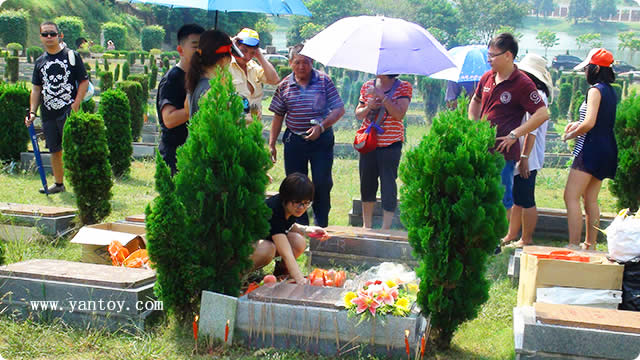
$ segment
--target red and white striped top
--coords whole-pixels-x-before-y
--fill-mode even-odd
[[[402,119],[395,119],[386,113],[382,124],[383,134],[378,134],[378,147],[385,147],[400,141],[404,141],[404,125]],[[395,91],[390,97],[392,101],[402,98],[407,98],[411,101],[412,95],[412,87],[410,83],[401,80]],[[364,83],[360,91],[360,103],[365,105],[374,98],[374,94],[369,94],[368,89],[375,87],[375,78]],[[361,128],[367,128],[371,123],[369,119],[366,117],[363,121]]]

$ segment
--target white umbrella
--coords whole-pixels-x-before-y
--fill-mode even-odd
[[[373,74],[407,74],[428,75],[455,66],[446,50],[427,30],[416,24],[400,19],[377,16],[360,16],[341,19],[331,25],[306,42],[301,53],[325,65],[361,71]]]

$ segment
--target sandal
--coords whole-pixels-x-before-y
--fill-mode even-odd
[[[530,246],[534,244],[530,243],[525,243],[521,240],[519,240],[506,245],[504,246],[507,248],[522,248],[525,246]]]
[[[590,244],[586,242],[582,242],[581,244],[580,242],[580,248],[583,250],[595,250],[595,244]]]

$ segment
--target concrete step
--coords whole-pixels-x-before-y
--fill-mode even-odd
[[[133,147],[133,154],[132,156],[136,159],[150,159],[155,157],[156,151],[158,145],[154,143],[137,142],[132,143]]]

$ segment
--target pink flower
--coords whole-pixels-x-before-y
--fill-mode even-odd
[[[367,294],[362,294],[358,293],[359,296],[351,301],[352,303],[357,305],[356,311],[358,315],[368,309],[374,317],[376,310],[381,304],[372,297]]]
[[[380,283],[369,287],[370,295],[378,301],[383,304],[389,305],[393,305],[395,301],[392,290],[384,283]],[[396,292],[397,293],[397,289]]]

